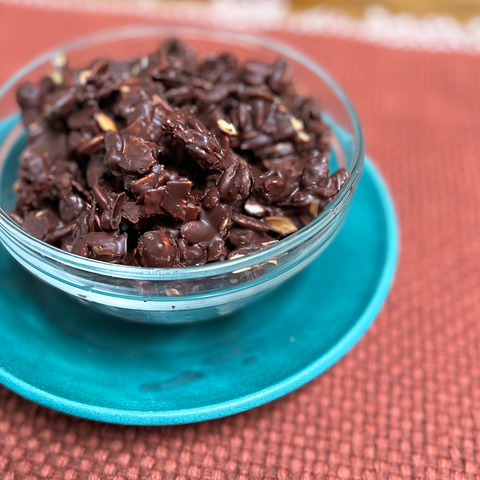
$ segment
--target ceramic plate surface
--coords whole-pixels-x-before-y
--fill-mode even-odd
[[[304,271],[256,303],[233,315],[204,323],[175,326],[162,326],[128,323],[102,314],[34,278],[21,267],[0,246],[0,382],[29,399],[63,412],[91,419],[124,424],[153,425],[195,422],[229,415],[261,405],[293,390],[319,375],[337,361],[357,342],[376,316],[388,292],[396,265],[398,241],[395,215],[390,197],[381,178],[372,163],[367,161],[347,220],[339,235],[321,256]]]

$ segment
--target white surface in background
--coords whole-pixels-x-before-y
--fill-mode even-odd
[[[391,14],[381,7],[369,7],[363,18],[357,19],[323,7],[317,7],[307,10],[290,13],[288,0],[211,0],[207,3],[146,0],[0,0],[0,4],[20,5],[58,10],[104,13],[116,15],[131,15],[133,22],[141,18],[150,20],[167,19],[171,21],[235,30],[296,32],[350,39],[397,49],[430,51],[435,52],[459,52],[474,54],[480,54],[480,16],[472,19],[463,25],[451,16],[432,16],[421,18],[408,14]]]

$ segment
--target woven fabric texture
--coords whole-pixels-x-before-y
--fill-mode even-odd
[[[368,153],[378,164],[391,188],[400,217],[401,241],[400,264],[392,292],[377,321],[355,348],[333,368],[301,389],[260,408],[228,418],[180,427],[142,428],[116,426],[81,420],[48,410],[0,387],[0,479],[163,479],[167,480],[328,479],[480,479],[480,186],[480,56],[400,51],[344,40],[288,34],[288,42],[317,59],[339,81],[357,109],[364,128]],[[50,11],[16,6],[0,6],[0,82],[38,53],[66,39],[114,25],[131,23],[127,17]],[[279,32],[269,33],[282,39]]]

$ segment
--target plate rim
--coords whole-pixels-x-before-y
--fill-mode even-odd
[[[275,384],[253,393],[231,400],[196,408],[162,411],[154,410],[142,411],[94,406],[57,396],[37,388],[7,372],[0,365],[0,383],[23,397],[42,405],[64,413],[91,420],[127,425],[147,425],[154,426],[192,423],[224,417],[254,408],[276,399],[304,385],[328,369],[342,358],[360,339],[376,318],[386,298],[392,284],[398,262],[399,248],[399,230],[397,216],[392,197],[381,173],[371,160],[366,157],[363,175],[368,174],[375,186],[380,198],[380,202],[385,215],[387,248],[386,258],[374,293],[362,314],[344,336],[326,353],[303,369]]]

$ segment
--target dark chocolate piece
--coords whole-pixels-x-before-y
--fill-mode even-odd
[[[166,231],[159,230],[147,232],[140,237],[137,249],[137,258],[141,266],[158,267],[171,267],[180,266],[179,259],[179,251],[175,241]]]

